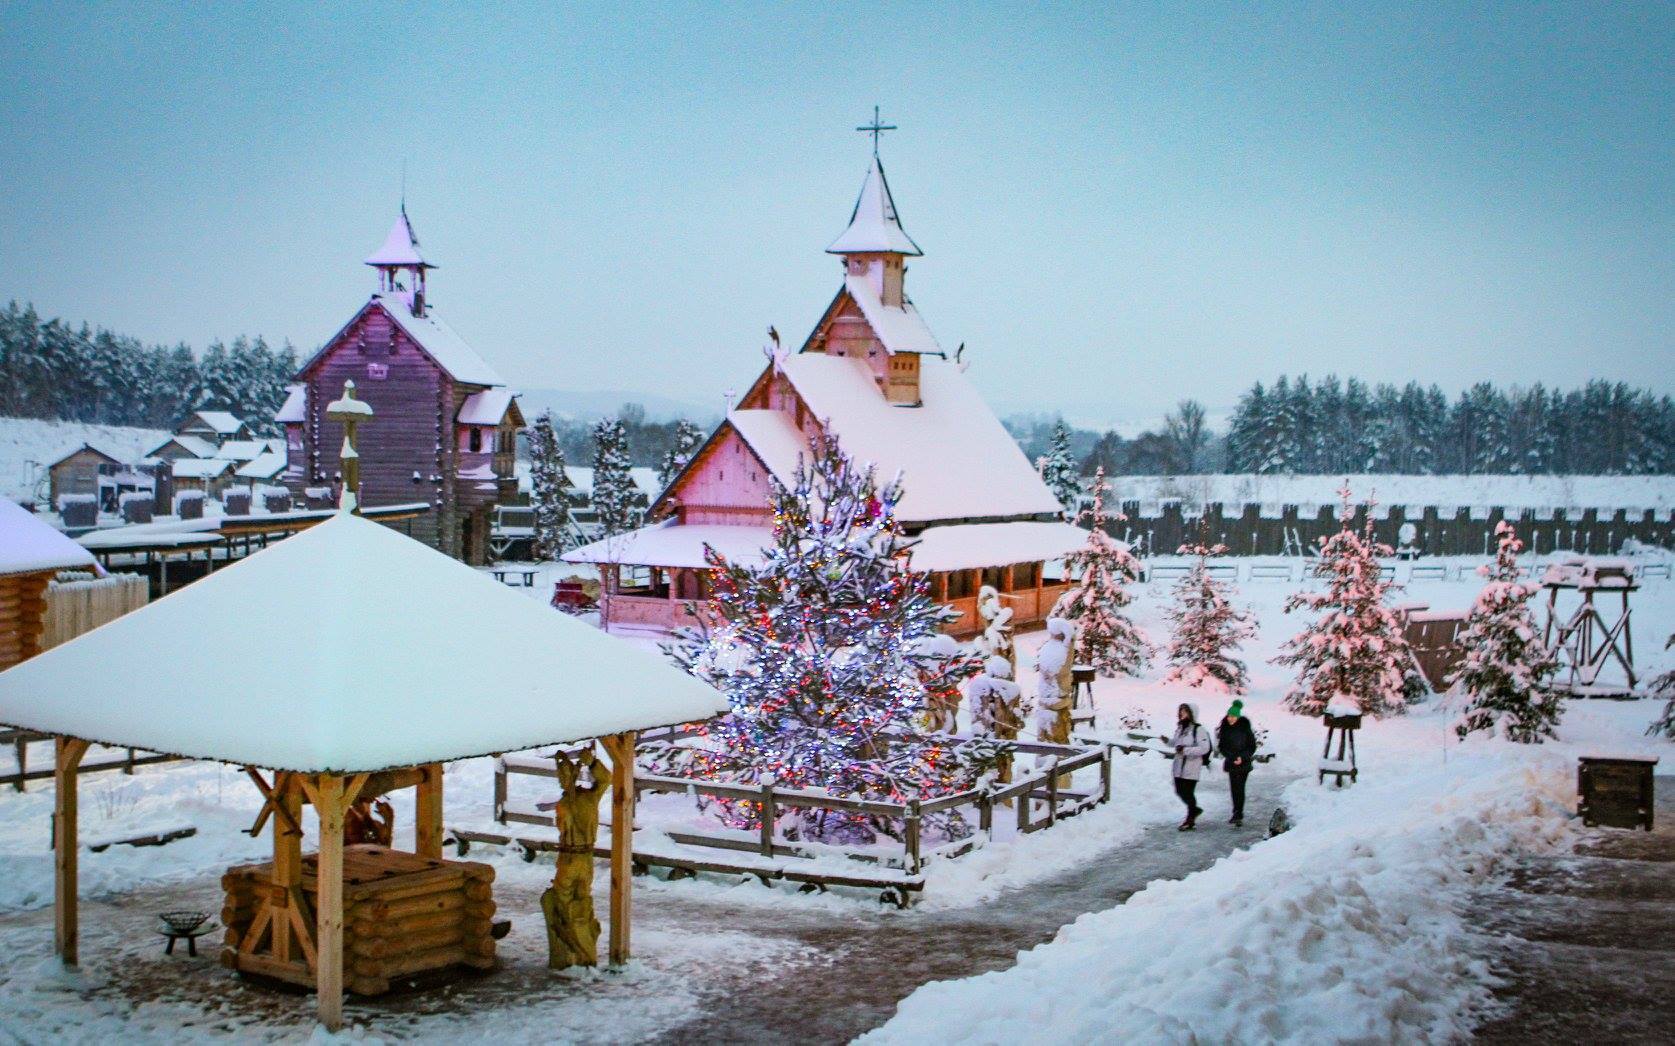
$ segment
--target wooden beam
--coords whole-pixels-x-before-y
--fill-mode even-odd
[[[343,881],[343,822],[349,801],[345,799],[344,778],[334,774],[321,774],[314,779],[314,796],[319,822],[319,845],[317,858],[316,967],[317,1011],[319,1021],[328,1031],[337,1032],[342,1028],[344,942]]]
[[[77,769],[89,746],[86,740],[61,736],[56,739],[54,832],[55,868],[55,917],[54,952],[64,965],[73,966],[78,964],[78,878]]]
[[[609,963],[614,966],[625,964],[630,957],[633,822],[635,805],[634,764],[636,733],[631,731],[600,738],[612,762],[611,801],[611,834],[609,930]]]
[[[300,826],[302,804],[300,790],[291,783],[292,773],[276,772],[270,803],[279,815],[273,822],[273,859],[271,880],[277,895],[282,891],[287,901],[286,919],[272,922],[272,952],[277,961],[292,961],[292,930],[296,927],[289,914],[301,900],[301,852],[302,832]],[[298,939],[306,939],[306,934],[298,932]]]
[[[443,767],[441,763],[431,763],[421,767],[424,776],[417,785],[415,799],[415,853],[423,858],[440,859],[442,854],[443,824]]]

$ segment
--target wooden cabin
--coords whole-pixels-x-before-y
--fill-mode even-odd
[[[188,434],[173,434],[147,451],[145,458],[169,462],[185,459],[209,460],[215,458],[220,446],[213,441],[198,435]]]
[[[49,487],[49,503],[57,506],[61,495],[94,495],[102,506],[108,501],[114,508],[118,474],[128,471],[123,461],[114,454],[87,442],[64,454],[48,465]]]
[[[1066,585],[1045,580],[1044,564],[1084,544],[1086,533],[1062,521],[1060,504],[964,373],[964,366],[944,352],[904,290],[905,259],[922,253],[901,226],[881,164],[875,155],[847,229],[827,250],[842,261],[843,283],[800,350],[770,362],[728,416],[651,506],[649,526],[566,553],[565,561],[600,564],[603,584],[602,617],[611,630],[665,630],[689,620],[686,607],[708,595],[703,549],[709,543],[731,559],[750,560],[769,540],[771,483],[790,484],[799,459],[817,435],[833,433],[846,454],[874,465],[882,478],[903,474],[904,494],[896,515],[917,541],[912,566],[931,573],[935,593],[961,614],[950,630],[965,635],[978,629],[977,590],[986,583],[1000,591],[1021,627],[1043,622]]]
[[[0,498],[0,671],[34,656],[43,649],[48,587],[60,570],[98,569],[92,554],[57,530],[7,498]]]
[[[229,441],[242,441],[250,438],[250,431],[247,425],[228,411],[200,410],[192,413],[174,429],[177,435],[195,436],[218,446]]]
[[[342,429],[325,417],[325,408],[350,379],[380,420],[363,434],[360,504],[374,506],[425,501],[433,511],[413,525],[414,537],[470,564],[487,563],[494,505],[516,498],[514,459],[516,433],[525,425],[514,394],[494,370],[444,322],[427,299],[426,278],[433,265],[424,259],[404,209],[382,247],[365,261],[379,273],[379,290],[302,366],[276,419],[284,426],[287,461],[282,480],[300,504],[307,490],[340,483],[336,463]]]

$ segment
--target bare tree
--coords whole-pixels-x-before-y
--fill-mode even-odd
[[[1205,425],[1205,409],[1197,400],[1186,399],[1179,402],[1175,411],[1165,416],[1164,435],[1170,447],[1173,471],[1188,474],[1197,472],[1200,459],[1208,441],[1208,435]]]

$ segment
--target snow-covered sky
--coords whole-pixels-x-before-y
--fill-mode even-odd
[[[853,131],[879,103],[895,124],[882,149],[906,228],[927,253],[913,264],[908,289],[948,348],[967,343],[975,381],[1001,406],[1057,407],[1086,420],[1150,418],[1188,394],[1221,411],[1249,381],[1303,370],[1459,385],[1479,378],[1574,383],[1599,375],[1670,390],[1675,276],[1675,8],[1665,5],[1360,5],[1356,7],[1031,5],[553,7],[403,5],[6,5],[0,8],[0,295],[163,342],[259,332],[310,349],[332,333],[374,285],[359,261],[384,239],[407,167],[408,206],[436,272],[431,296],[458,330],[511,381],[525,386],[639,390],[719,407],[723,391],[752,377],[769,323],[798,341],[838,286],[837,264],[821,251],[842,229],[865,169],[868,143]]]

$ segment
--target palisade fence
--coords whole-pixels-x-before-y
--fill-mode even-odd
[[[42,641],[42,650],[57,646],[146,604],[150,600],[147,579],[139,574],[115,573],[102,578],[76,575],[63,575],[49,585],[46,597],[47,604]]]
[[[1675,546],[1675,510],[1579,509],[1512,509],[1454,506],[1378,505],[1372,510],[1376,539],[1398,548],[1410,544],[1403,540],[1403,526],[1413,524],[1411,547],[1422,555],[1492,555],[1496,525],[1503,520],[1513,523],[1529,551],[1539,555],[1559,549],[1595,555],[1618,553],[1627,539],[1665,547]],[[1210,540],[1227,545],[1230,555],[1283,555],[1309,551],[1340,528],[1337,504],[1307,505],[1248,502],[1208,502],[1201,509]],[[1143,555],[1173,555],[1181,545],[1194,542],[1200,537],[1200,506],[1182,501],[1124,501],[1121,506],[1125,520],[1113,520],[1107,527],[1112,536],[1136,545]]]

